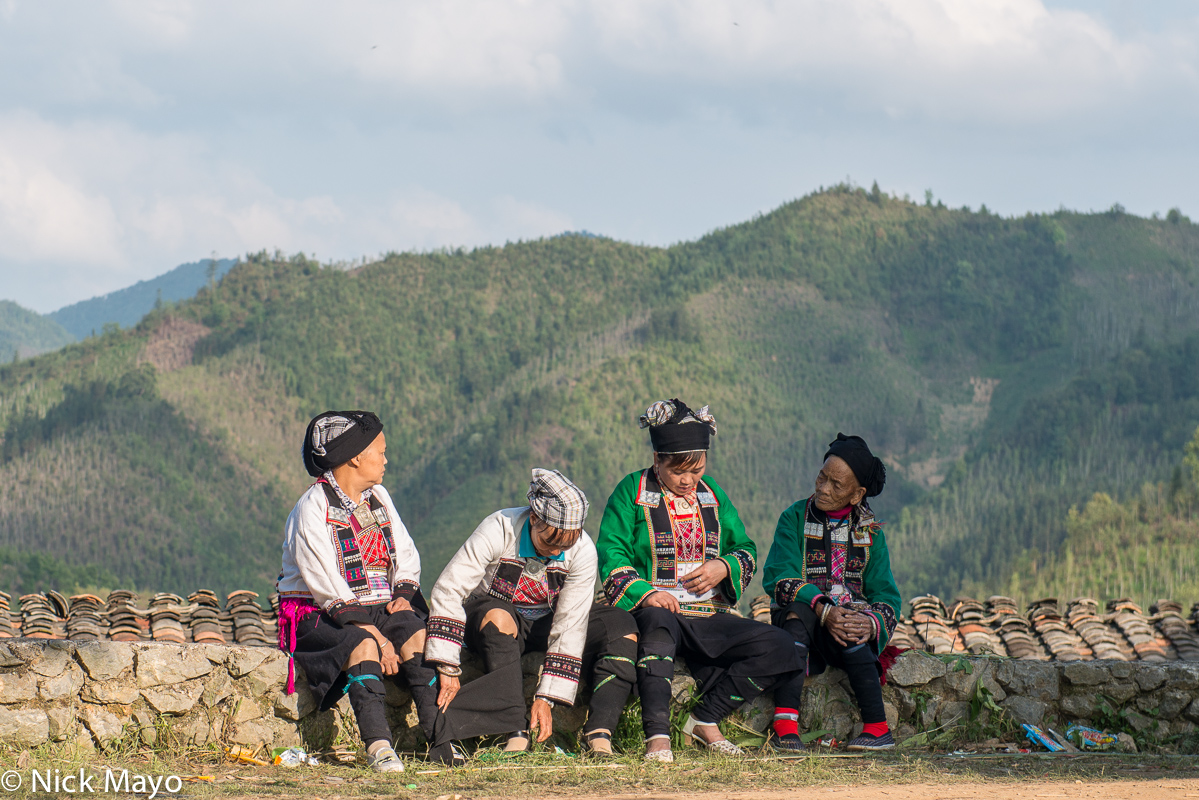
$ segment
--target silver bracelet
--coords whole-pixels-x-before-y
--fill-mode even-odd
[[[819,622],[822,627],[825,626],[827,616],[828,616],[832,608],[832,604],[829,602],[825,602],[824,607],[821,613]]]
[[[460,666],[457,666],[445,664],[438,664],[435,669],[438,673],[447,677],[460,677],[462,674],[462,670]]]

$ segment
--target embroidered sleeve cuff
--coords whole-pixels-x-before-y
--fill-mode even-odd
[[[541,679],[536,694],[547,698],[556,703],[573,705],[581,674],[582,663],[580,659],[564,653],[547,653],[542,671]]]
[[[434,616],[429,618],[426,624],[426,642],[424,656],[425,661],[454,665],[459,665],[465,632],[465,622],[453,618]]]
[[[419,584],[412,581],[405,580],[401,580],[393,587],[392,599],[400,599],[411,600],[420,589]]]
[[[361,606],[351,603],[335,602],[326,609],[326,613],[339,625],[343,627],[350,624],[371,624],[371,619],[369,615]]]
[[[798,602],[813,607],[817,601],[823,599],[827,600],[816,585],[797,578],[784,578],[776,582],[773,592],[776,604],[782,607]]]
[[[885,603],[872,603],[870,611],[871,616],[875,619],[877,630],[877,646],[880,652],[888,643],[897,625],[895,610]]]
[[[785,607],[795,602],[801,588],[806,584],[804,580],[797,578],[783,578],[776,581],[770,593],[774,602],[780,607]]]
[[[633,610],[645,596],[655,590],[652,584],[643,578],[631,567],[624,567],[613,571],[604,583],[605,596],[610,604],[627,611]]]

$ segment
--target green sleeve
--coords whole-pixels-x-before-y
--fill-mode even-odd
[[[888,549],[884,533],[881,529],[876,529],[872,534],[872,544],[870,548],[870,557],[863,574],[863,590],[867,600],[871,606],[871,612],[878,622],[880,634],[875,644],[880,653],[886,646],[894,632],[902,605],[902,601],[890,565]]]
[[[806,581],[804,565],[806,543],[803,533],[804,518],[807,500],[792,504],[780,516],[763,572],[763,587],[777,605],[786,606],[796,602],[802,602],[810,605],[822,592],[815,585]]]
[[[643,516],[634,501],[638,490],[640,473],[633,473],[620,482],[609,498],[603,515],[596,543],[599,563],[599,572],[608,602],[626,611],[635,608],[645,595],[656,590],[642,575],[641,570],[646,569],[645,558],[639,558],[638,536],[646,536],[638,521]],[[649,545],[648,540],[643,543],[647,556]]]
[[[748,587],[757,569],[757,552],[756,545],[748,535],[737,510],[722,488],[712,480],[704,479],[715,495],[718,503],[718,516],[721,528],[721,559],[729,566],[729,576],[722,584],[721,588],[734,604],[740,600],[742,594]]]

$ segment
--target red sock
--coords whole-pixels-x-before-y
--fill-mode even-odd
[[[864,724],[863,729],[863,733],[876,737],[880,737],[889,732],[889,727],[886,721]]]
[[[781,737],[787,735],[798,735],[798,710],[788,708],[776,707],[773,723],[773,728],[777,736]]]

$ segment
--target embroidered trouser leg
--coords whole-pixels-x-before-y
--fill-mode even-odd
[[[672,683],[677,642],[681,638],[678,615],[659,607],[641,607],[632,612],[640,633],[637,666],[637,683],[642,705],[643,730],[647,738],[670,734],[670,705],[672,697]]]
[[[616,727],[636,678],[637,640],[626,637],[638,634],[637,624],[629,613],[611,606],[593,604],[589,618],[587,639],[584,652],[584,663],[593,662],[593,688],[588,719],[584,727],[584,735],[599,730],[612,732]]]
[[[871,642],[843,646],[821,625],[814,610],[805,603],[794,603],[775,614],[776,623],[799,643],[819,657],[818,669],[813,670],[814,674],[822,672],[825,664],[844,669],[860,709],[863,722],[867,724],[886,721],[879,676],[878,657]],[[777,706],[799,709],[803,686],[803,674],[801,673],[774,692]],[[793,613],[796,618],[786,619]]]
[[[347,679],[347,692],[356,718],[363,743],[367,745],[379,740],[392,741],[392,733],[386,720],[384,702],[385,692],[382,680],[382,667],[378,661],[363,661],[349,667],[346,671]]]

